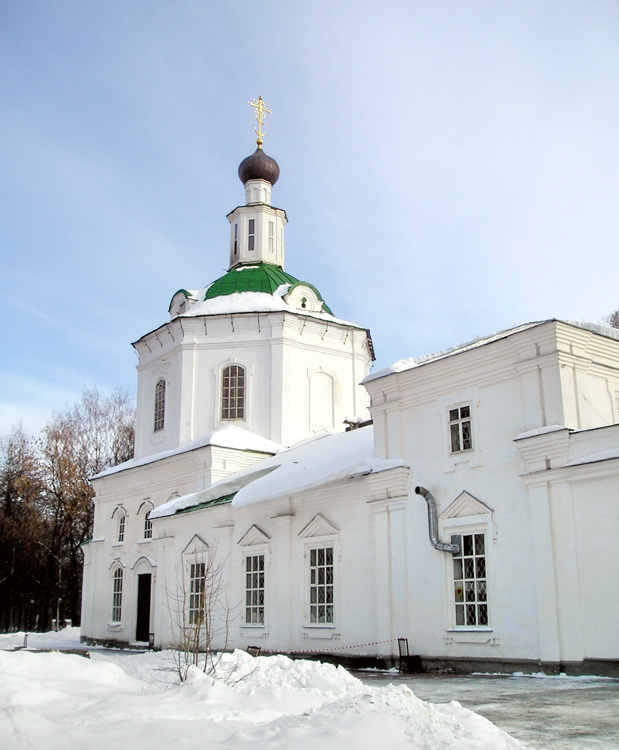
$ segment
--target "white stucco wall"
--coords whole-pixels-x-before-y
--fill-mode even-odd
[[[371,357],[367,347],[367,332],[354,326],[283,312],[270,312],[178,319],[141,339],[135,346],[141,358],[138,368],[138,398],[136,424],[136,456],[140,457],[179,446],[223,425],[220,413],[221,373],[226,365],[237,364],[246,368],[247,407],[245,418],[234,423],[275,442],[291,445],[322,429],[343,429],[343,419],[348,416],[367,417],[369,401],[366,391],[360,384],[368,371]],[[155,385],[162,376],[166,382],[166,413],[164,430],[153,432]],[[332,386],[332,408],[328,414],[324,408],[324,386],[314,387],[322,375]]]

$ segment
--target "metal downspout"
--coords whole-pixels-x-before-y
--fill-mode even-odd
[[[447,543],[440,541],[438,537],[438,518],[436,505],[436,501],[430,492],[426,489],[420,486],[415,486],[415,493],[421,495],[426,500],[428,508],[428,525],[430,542],[435,549],[444,552],[448,552],[457,556],[460,552],[460,544]]]

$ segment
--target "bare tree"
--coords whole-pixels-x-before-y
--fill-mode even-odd
[[[228,646],[231,625],[235,618],[233,607],[229,605],[226,595],[228,584],[224,577],[225,562],[217,558],[216,549],[192,558],[187,567],[176,572],[176,590],[166,592],[172,630],[176,645],[173,651],[174,667],[181,682],[185,681],[192,665],[215,678],[219,677],[217,668],[222,654]]]
[[[134,412],[130,396],[118,390],[104,398],[93,388],[85,390],[78,404],[53,417],[37,441],[30,440],[21,428],[17,428],[5,439],[0,441],[0,627],[7,629],[43,629],[49,627],[53,618],[58,622],[68,618],[79,625],[83,557],[80,545],[91,535],[93,492],[88,478],[133,456]]]
[[[48,523],[52,531],[50,544],[45,546],[49,556],[50,567],[56,569],[58,574],[53,587],[57,592],[56,597],[64,602],[63,615],[78,625],[80,617],[81,591],[83,557],[81,546],[91,535],[93,514],[92,501],[94,493],[88,478],[107,468],[132,457],[134,414],[129,395],[116,390],[110,397],[102,397],[95,387],[84,391],[80,401],[65,412],[56,415],[44,430],[40,446],[41,459],[44,471],[45,501]]]
[[[47,539],[48,535],[42,499],[42,471],[35,445],[20,426],[12,431],[9,436],[0,441],[0,628],[11,631],[20,628],[36,628],[39,623],[39,601],[47,597],[47,573],[44,556],[36,539]]]
[[[608,316],[606,320],[610,326],[614,328],[619,329],[619,309],[617,309]]]

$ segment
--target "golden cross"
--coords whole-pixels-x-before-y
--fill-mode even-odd
[[[258,99],[247,103],[256,109],[255,117],[258,123],[258,128],[253,127],[255,132],[258,137],[257,142],[258,147],[261,148],[263,142],[262,138],[264,134],[263,129],[264,122],[263,118],[264,114],[271,114],[270,110],[266,108],[264,101],[260,95]]]

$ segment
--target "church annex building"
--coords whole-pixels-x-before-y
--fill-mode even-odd
[[[530,323],[431,356],[403,360],[384,370],[370,372],[374,348],[367,328],[336,318],[316,287],[284,271],[285,211],[270,204],[279,171],[277,163],[264,153],[259,132],[258,149],[238,167],[246,202],[230,212],[229,272],[204,289],[176,291],[170,303],[169,320],[134,342],[139,358],[135,458],[92,478],[96,494],[93,538],[85,545],[82,634],[85,641],[127,643],[150,641],[156,647],[174,646],[191,629],[208,628],[215,646],[290,653],[393,660],[400,637],[425,667],[619,674],[619,545],[619,330],[556,319]],[[214,624],[203,621],[205,605]]]

